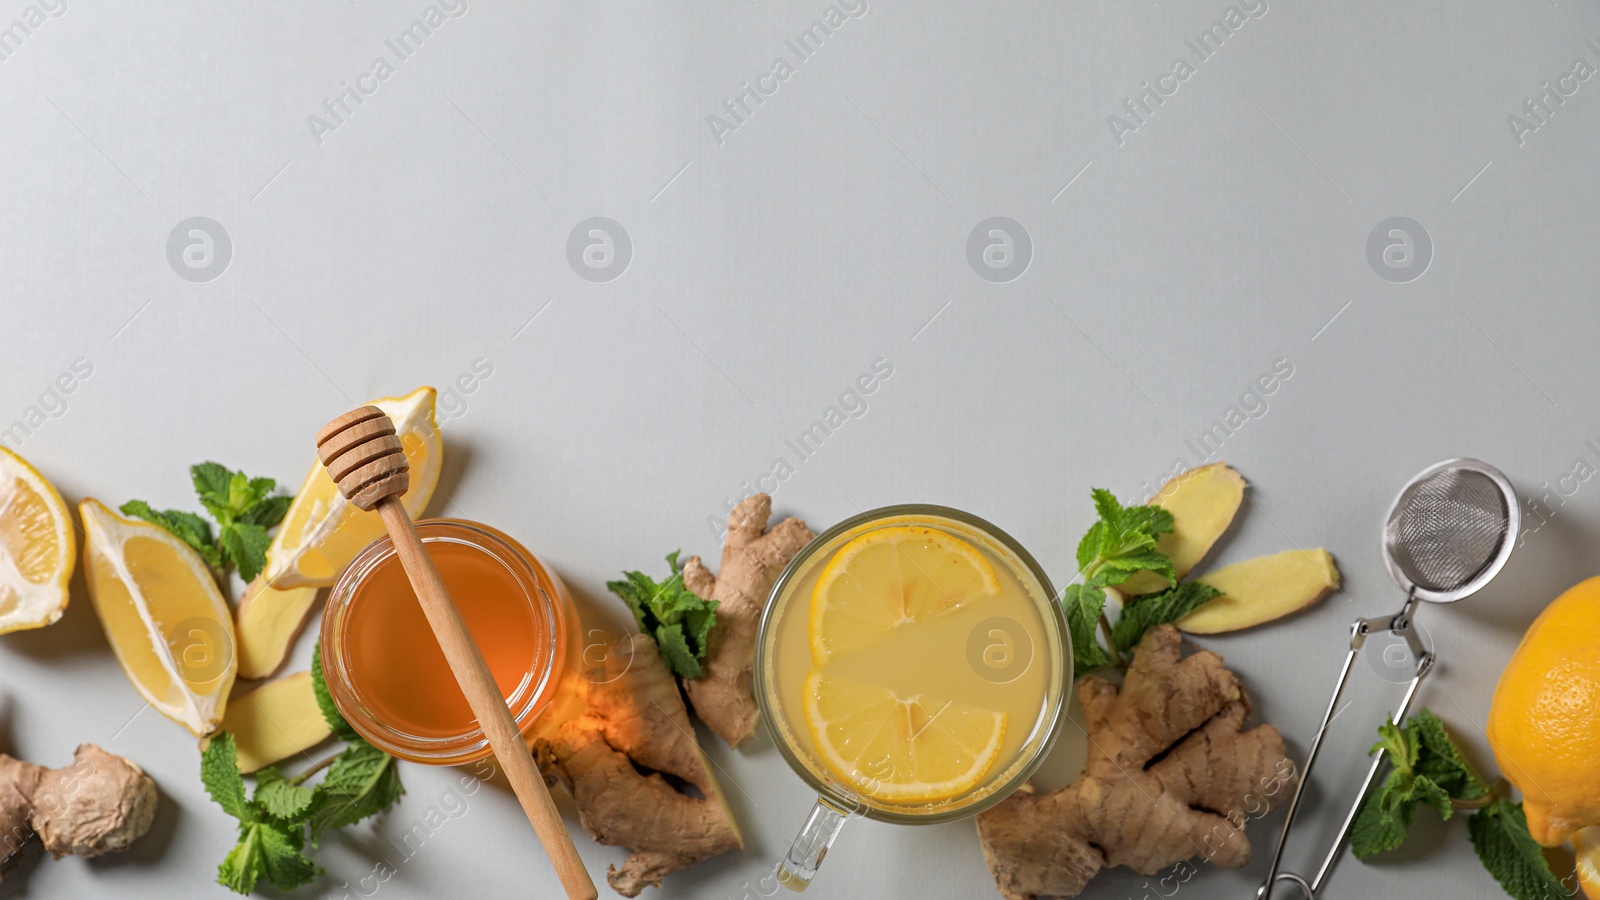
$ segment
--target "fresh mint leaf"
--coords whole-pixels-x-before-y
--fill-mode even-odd
[[[209,565],[221,566],[222,558],[216,547],[209,523],[196,514],[175,510],[156,510],[143,500],[130,500],[119,507],[122,513],[157,525],[167,530],[199,553]]]
[[[1064,606],[1073,648],[1074,664],[1074,679],[1094,671],[1112,666],[1108,652],[1097,641],[1100,618],[1106,599],[1103,591],[1097,588],[1087,588],[1082,585],[1069,585],[1063,592],[1062,602]]]
[[[1425,802],[1434,808],[1444,820],[1450,820],[1454,811],[1449,793],[1426,776],[1418,774],[1413,779],[1409,789],[1404,796],[1405,800],[1412,803]]]
[[[230,495],[235,501],[236,516],[256,506],[270,494],[276,484],[275,479],[260,477],[247,479],[241,471],[235,474],[230,487]]]
[[[1418,739],[1418,757],[1415,767],[1416,772],[1427,777],[1446,791],[1451,798],[1459,800],[1473,800],[1483,797],[1489,792],[1490,786],[1466,759],[1449,735],[1442,721],[1425,708],[1408,718],[1408,728]]]
[[[706,647],[710,631],[716,621],[715,604],[709,604],[704,607],[686,612],[683,618],[683,625],[688,643],[694,647]]]
[[[218,882],[241,895],[251,893],[263,878],[281,890],[289,890],[313,880],[322,871],[303,855],[304,825],[302,817],[309,805],[303,796],[312,792],[286,782],[274,768],[260,772],[254,799],[247,800],[237,761],[236,742],[225,730],[212,738],[202,753],[201,780],[210,797],[239,822],[239,840],[218,868]]]
[[[190,470],[193,487],[203,505],[219,522],[223,521],[228,505],[229,490],[233,474],[225,467],[217,463],[208,461],[192,466]]]
[[[264,872],[267,880],[280,890],[287,891],[311,882],[324,871],[304,855],[304,829],[297,823],[291,830],[268,826],[257,826],[256,830],[264,851]]]
[[[314,645],[311,669],[313,692],[323,716],[335,737],[345,741],[353,741],[361,738],[342,716],[327,687],[321,660],[320,639]]]
[[[267,551],[272,541],[264,526],[235,522],[222,526],[219,537],[219,543],[225,555],[234,562],[241,577],[248,583],[265,567]]]
[[[323,871],[303,855],[303,827],[297,825],[292,831],[265,822],[242,827],[238,842],[219,867],[218,882],[240,894],[251,894],[258,883],[264,879],[280,890],[291,890],[312,881]]]
[[[1131,652],[1147,630],[1158,625],[1175,622],[1221,594],[1214,587],[1198,582],[1184,582],[1159,593],[1130,599],[1123,608],[1119,617],[1112,627],[1112,640],[1118,650],[1124,653]]]
[[[201,768],[201,780],[208,794],[226,813],[242,822],[253,822],[259,818],[259,810],[246,799],[244,783],[238,766],[236,744],[232,735],[223,730],[210,740],[202,753]]]
[[[1408,776],[1412,774],[1420,745],[1399,726],[1395,724],[1391,718],[1378,727],[1379,740],[1368,752],[1368,756],[1382,751],[1386,752],[1388,760],[1394,769]]]
[[[239,894],[251,894],[257,883],[266,876],[265,856],[267,852],[259,832],[261,825],[251,825],[241,829],[240,839],[228,854],[218,868],[217,880],[219,884]]]
[[[1156,549],[1157,538],[1173,529],[1173,519],[1169,512],[1157,506],[1140,506],[1125,508],[1108,490],[1092,489],[1092,496],[1099,520],[1091,526],[1078,547],[1077,560],[1085,584],[1091,587],[1117,586],[1141,571],[1153,571],[1170,582],[1176,581],[1175,569],[1169,558]]]
[[[326,831],[356,823],[393,805],[405,791],[399,780],[398,761],[381,750],[359,738],[349,744],[334,761],[316,791],[317,796],[310,810],[311,839],[314,847]]]
[[[1485,796],[1490,787],[1469,763],[1449,735],[1442,721],[1426,709],[1420,710],[1400,726],[1389,720],[1378,728],[1379,738],[1369,753],[1383,753],[1392,768],[1380,787],[1364,799],[1352,828],[1352,851],[1361,859],[1400,847],[1408,835],[1418,803],[1427,803],[1446,821],[1454,816],[1453,800],[1472,800]]]
[[[1095,582],[1100,585],[1113,586],[1120,584],[1142,571],[1150,571],[1162,576],[1170,582],[1175,580],[1176,573],[1174,565],[1168,557],[1151,547],[1147,548],[1127,551],[1118,556],[1104,560],[1095,574]]]
[[[1107,528],[1116,528],[1123,518],[1124,509],[1114,495],[1108,490],[1094,487],[1091,491],[1091,497],[1100,520]]]
[[[256,774],[256,786],[252,800],[269,817],[282,823],[293,823],[301,820],[313,802],[314,790],[300,785],[286,778],[273,766],[259,770]]]
[[[633,614],[640,631],[655,639],[670,670],[682,677],[697,678],[705,674],[699,662],[704,656],[710,631],[715,626],[717,601],[701,598],[684,586],[679,559],[680,550],[666,556],[672,575],[665,581],[659,583],[638,571],[625,571],[622,580],[607,582],[607,588],[626,603]]]
[[[703,676],[704,671],[689,645],[681,624],[659,625],[653,633],[655,639],[668,668],[684,677],[695,678]]]
[[[1502,798],[1480,810],[1468,819],[1468,829],[1474,847],[1482,863],[1501,886],[1515,900],[1566,900],[1570,894],[1550,869],[1540,846],[1530,837],[1522,804]]]
[[[1350,840],[1352,852],[1361,859],[1396,849],[1402,845],[1410,830],[1414,805],[1393,803],[1390,783],[1398,773],[1391,770],[1389,778],[1378,792],[1363,799],[1362,804],[1352,825]]]
[[[1103,524],[1097,521],[1087,531],[1079,543],[1076,553],[1076,559],[1080,573],[1089,569],[1095,561],[1099,553]]]
[[[237,521],[242,524],[259,526],[263,528],[272,528],[281,523],[294,499],[292,495],[282,494],[265,496],[253,506],[237,517]]]
[[[1124,520],[1127,528],[1147,533],[1154,537],[1158,538],[1172,531],[1176,523],[1170,511],[1158,505],[1140,505],[1124,509]]]

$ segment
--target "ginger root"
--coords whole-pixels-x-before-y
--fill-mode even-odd
[[[1225,867],[1243,866],[1251,855],[1244,824],[1291,796],[1297,776],[1277,729],[1265,725],[1241,732],[1250,706],[1238,680],[1217,655],[1203,650],[1182,658],[1178,631],[1166,624],[1147,631],[1138,646],[1122,687],[1093,674],[1079,680],[1078,689],[1089,731],[1089,754],[1084,772],[1069,786],[1048,795],[1020,791],[976,818],[984,858],[1005,900],[1076,896],[1103,867],[1121,865],[1148,875],[1198,856]]]
[[[814,536],[801,519],[790,517],[767,530],[771,509],[770,495],[760,493],[744,498],[728,516],[729,525],[718,574],[713,576],[697,555],[686,561],[683,571],[684,586],[702,598],[718,601],[716,624],[709,633],[703,678],[684,680],[685,690],[698,718],[733,747],[753,735],[759,712],[752,688],[755,646],[760,617],[774,580],[786,564]]]
[[[585,830],[599,843],[629,848],[632,852],[622,867],[608,866],[608,883],[621,895],[634,898],[647,886],[660,886],[662,877],[712,856],[743,847],[743,838],[707,761],[697,743],[677,683],[649,635],[631,635],[616,640],[607,649],[604,661],[576,682],[588,712],[561,725],[554,737],[537,739],[532,750],[548,784],[560,784],[572,795]],[[698,795],[679,788],[688,784]]]
[[[125,849],[150,829],[158,799],[154,783],[138,766],[93,744],[79,745],[71,765],[49,770],[0,753],[0,865],[4,865],[35,835],[55,858],[71,855],[87,858]]]

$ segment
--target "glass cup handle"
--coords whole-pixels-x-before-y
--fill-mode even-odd
[[[808,816],[804,825],[778,869],[778,882],[791,891],[802,892],[808,887],[848,817],[846,813],[820,797]]]

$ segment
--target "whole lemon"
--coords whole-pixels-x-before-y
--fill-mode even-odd
[[[1582,828],[1600,825],[1600,576],[1575,585],[1551,603],[1531,625],[1512,656],[1497,685],[1488,719],[1487,736],[1503,775],[1521,791],[1530,835],[1542,845],[1555,847]]]

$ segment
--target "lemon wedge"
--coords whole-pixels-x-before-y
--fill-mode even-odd
[[[25,460],[0,445],[0,634],[50,625],[60,619],[69,601],[69,582],[76,562],[75,536],[67,506],[53,486]]]
[[[814,589],[810,611],[810,637],[814,667],[820,669],[832,657],[870,647],[903,625],[926,620],[948,613],[975,599],[997,596],[1000,589],[995,570],[976,547],[943,531],[926,526],[895,526],[867,532],[846,543],[827,565]]]
[[[814,743],[827,766],[866,796],[895,803],[930,802],[952,798],[979,785],[999,756],[1006,727],[1005,713],[919,695],[905,698],[887,689],[813,671],[805,684],[805,715]]]
[[[79,507],[85,530],[84,562],[90,597],[116,656],[139,693],[158,711],[200,736],[210,733],[222,719],[227,697],[236,677],[235,639],[230,610],[204,560],[190,547],[159,526],[121,516],[89,497]]]
[[[275,589],[332,586],[340,573],[368,544],[386,534],[378,513],[359,510],[344,499],[322,464],[313,463],[269,548],[265,579]],[[443,447],[435,416],[436,390],[424,386],[403,397],[382,399],[371,402],[392,418],[410,467],[408,488],[401,501],[412,518],[420,517],[435,490],[441,470]]]

